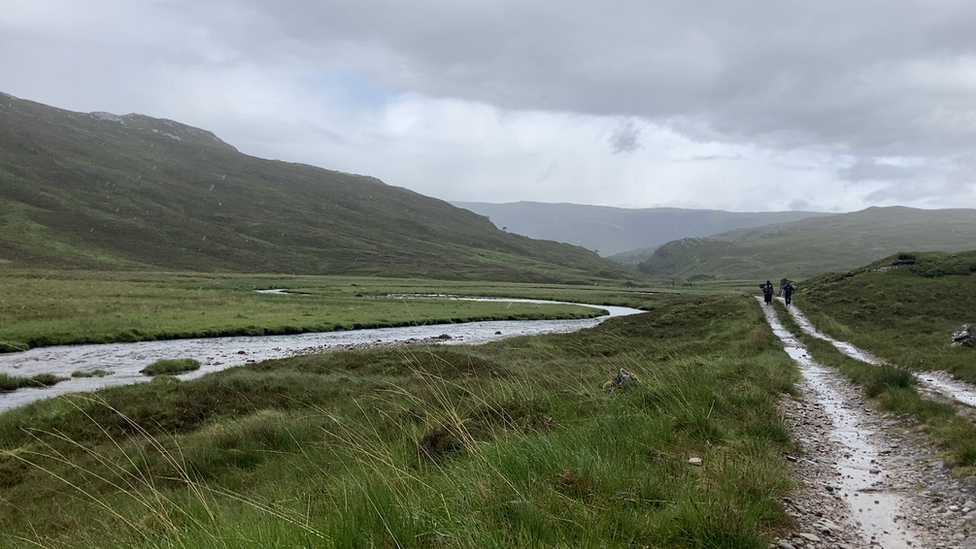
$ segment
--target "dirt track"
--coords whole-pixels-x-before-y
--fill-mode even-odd
[[[767,320],[803,373],[799,399],[785,399],[781,409],[803,449],[800,455],[786,457],[794,462],[795,475],[800,481],[799,490],[785,503],[796,520],[795,529],[777,543],[780,549],[873,548],[976,548],[976,539],[972,535],[976,513],[976,488],[971,479],[954,479],[909,417],[894,418],[876,411],[861,396],[860,390],[831,370],[813,362],[802,343],[780,325],[773,307],[763,305]],[[869,363],[873,357],[843,342],[836,342],[849,348],[851,357],[858,353]],[[954,380],[953,385],[965,391],[976,390]]]

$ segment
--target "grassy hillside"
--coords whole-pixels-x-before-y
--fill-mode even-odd
[[[631,209],[571,204],[552,204],[529,202],[498,204],[466,202],[453,202],[458,206],[489,217],[496,226],[511,232],[531,237],[575,244],[598,252],[605,257],[611,256],[622,263],[636,264],[650,256],[649,251],[636,260],[616,254],[633,250],[653,248],[661,244],[686,237],[702,237],[742,227],[755,227],[825,215],[811,212],[735,212],[665,208]]]
[[[960,378],[976,384],[976,351],[969,347],[952,347],[950,343],[952,331],[963,324],[976,324],[976,250],[957,253],[907,253],[897,254],[852,271],[821,276],[805,281],[796,297],[798,306],[825,332],[864,348],[894,364],[915,369],[935,369],[948,371]]]
[[[243,155],[211,133],[174,122],[137,115],[116,116],[105,113],[74,113],[3,95],[0,108],[0,265],[67,268],[161,268],[177,270],[402,276],[457,279],[499,279],[536,281],[583,280],[621,276],[624,270],[579,247],[535,240],[497,230],[486,218],[405,189],[389,186],[373,178],[329,171],[305,165],[271,161]]]
[[[976,240],[976,209],[923,210],[901,207],[871,208],[858,212],[806,219],[790,223],[731,231],[705,239],[691,238],[671,242],[658,248],[651,258],[638,266],[643,273],[699,279],[704,278],[733,279],[803,279],[827,272],[851,269],[904,250],[951,252],[972,249]]]

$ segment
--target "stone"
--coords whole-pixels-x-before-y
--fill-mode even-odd
[[[615,377],[610,381],[604,383],[603,388],[606,390],[614,392],[620,392],[636,385],[641,385],[641,381],[633,374],[621,367]]]
[[[976,346],[976,330],[968,323],[957,328],[952,334],[951,343],[952,346]]]

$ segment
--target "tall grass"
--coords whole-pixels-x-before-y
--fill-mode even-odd
[[[409,347],[299,357],[245,366],[187,382],[136,385],[103,390],[92,396],[61,397],[0,415],[3,482],[0,491],[0,540],[10,547],[89,545],[103,547],[473,547],[552,546],[765,548],[775,530],[789,523],[779,501],[792,487],[781,453],[792,445],[774,403],[797,375],[786,355],[767,341],[753,300],[664,297],[652,313],[612,320],[595,329],[573,334],[511,339],[480,347]],[[617,394],[601,388],[622,367],[634,372],[644,383]]]

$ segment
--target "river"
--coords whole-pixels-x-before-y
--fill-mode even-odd
[[[150,381],[150,377],[139,372],[157,359],[194,358],[202,364],[199,370],[176,376],[184,380],[196,378],[206,374],[249,363],[298,355],[345,349],[419,342],[442,344],[480,344],[511,337],[552,333],[566,333],[596,326],[609,318],[641,313],[641,310],[622,307],[578,304],[608,311],[608,315],[581,320],[495,321],[300,334],[272,336],[205,338],[106,344],[56,346],[36,348],[20,353],[0,354],[0,373],[21,377],[47,373],[69,378],[73,372],[110,371],[110,375],[102,377],[74,377],[50,387],[22,389],[0,393],[0,412],[62,394],[95,390],[106,387]]]

